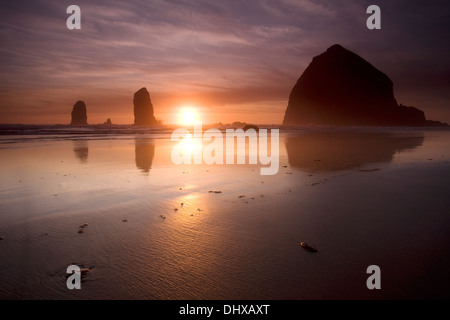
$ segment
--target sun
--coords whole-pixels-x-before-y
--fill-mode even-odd
[[[200,118],[198,113],[195,108],[191,107],[185,107],[180,110],[179,115],[179,123],[183,125],[192,125],[196,122],[200,121]]]

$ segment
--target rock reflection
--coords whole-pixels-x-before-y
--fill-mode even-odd
[[[73,141],[73,150],[77,159],[81,162],[79,163],[87,163],[89,149],[88,146],[88,141],[84,140],[76,140],[78,141]]]
[[[154,145],[150,139],[135,139],[135,159],[136,167],[145,173],[149,173],[152,163],[154,155],[155,149]]]
[[[320,133],[307,133],[295,136],[290,136],[286,137],[285,144],[289,163],[292,167],[316,172],[325,171],[336,171],[357,168],[370,163],[380,163],[392,161],[395,154],[420,147],[423,143],[424,137],[422,133],[412,134],[376,133],[360,132],[322,132]]]

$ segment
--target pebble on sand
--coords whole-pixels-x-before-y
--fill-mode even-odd
[[[0,236],[0,240],[4,240],[4,237],[2,236]]]
[[[81,229],[77,232],[80,234],[84,233],[84,229]]]
[[[122,222],[128,222],[128,219],[123,219]]]
[[[82,282],[83,280],[92,269],[93,268],[84,267],[86,268],[80,268],[80,273],[82,278]],[[66,273],[65,275],[67,279],[70,275],[75,273],[75,271],[74,271],[70,274],[71,273]]]
[[[92,269],[88,268],[81,268],[80,271],[82,277],[85,276],[86,276],[86,274]]]
[[[361,172],[371,172],[378,171],[381,169],[377,168],[373,168],[375,169],[364,169],[358,170]]]
[[[300,242],[300,246],[307,251],[315,253],[319,251],[318,250],[310,246],[309,245],[308,243],[304,242]]]
[[[174,208],[174,212],[177,212],[179,210],[176,208]]]

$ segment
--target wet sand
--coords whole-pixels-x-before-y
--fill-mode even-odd
[[[282,132],[280,139],[280,170],[276,176],[260,176],[259,165],[173,165],[169,156],[173,145],[166,135],[156,134],[54,137],[2,137],[0,164],[1,175],[0,192],[0,292],[0,299],[408,299],[449,298],[450,238],[449,192],[450,166],[450,131],[422,130],[386,132]],[[80,290],[67,290],[65,270],[71,263],[90,268]],[[381,267],[381,290],[368,290],[366,268],[374,264]],[[304,240],[320,252],[309,253],[298,245]],[[78,232],[85,222],[84,233]]]

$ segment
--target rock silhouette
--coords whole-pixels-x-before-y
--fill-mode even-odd
[[[86,106],[84,101],[78,100],[80,101],[77,101],[73,108],[71,115],[71,125],[87,125],[87,113]]]
[[[154,116],[154,112],[149,93],[145,87],[143,87],[134,94],[133,104],[134,106],[134,114],[135,118],[134,123],[136,125],[156,125],[158,122]]]
[[[109,117],[106,122],[102,123],[105,125],[111,125],[112,123]]]
[[[307,124],[330,125],[367,125],[390,126],[415,126],[434,125],[440,122],[427,121],[423,112],[417,108],[398,105],[393,92],[393,84],[387,75],[377,69],[368,62],[356,54],[337,44],[329,48],[323,53],[315,57],[298,80],[291,92],[283,123],[287,125],[303,125]]]

